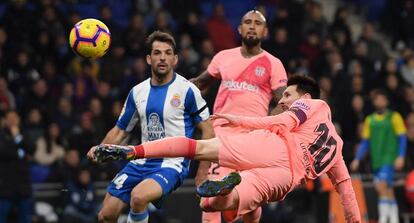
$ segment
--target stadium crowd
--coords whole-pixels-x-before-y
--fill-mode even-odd
[[[345,7],[338,7],[331,23],[323,15],[323,5],[318,1],[259,0],[255,1],[205,1],[163,0],[151,1],[139,0],[118,2],[113,1],[40,0],[36,1],[14,0],[0,5],[0,122],[1,132],[8,133],[0,136],[0,181],[9,181],[0,185],[0,198],[8,196],[14,192],[24,197],[30,195],[30,183],[53,182],[63,183],[74,190],[91,187],[91,181],[110,181],[122,164],[91,165],[84,156],[91,146],[98,144],[115,122],[122,109],[123,102],[132,86],[149,77],[148,67],[145,61],[145,37],[155,29],[172,33],[177,40],[179,61],[176,71],[190,80],[204,70],[216,52],[239,45],[239,37],[235,31],[241,15],[254,7],[266,15],[269,29],[269,36],[264,43],[264,48],[282,61],[288,74],[299,73],[309,75],[317,79],[322,90],[322,96],[331,106],[333,119],[344,141],[344,157],[347,164],[351,163],[356,148],[361,139],[361,128],[364,118],[373,111],[372,91],[379,88],[388,93],[390,108],[401,113],[406,123],[408,141],[406,171],[413,169],[414,147],[414,16],[414,0],[379,1],[384,6],[369,14],[364,13],[369,2],[345,0],[339,2]],[[111,48],[107,55],[96,61],[82,59],[73,53],[68,44],[68,33],[77,21],[94,15],[108,26],[112,35]],[[350,10],[359,12],[364,18],[360,35],[356,36],[349,22]],[[85,202],[77,207],[87,212],[96,210],[96,202],[91,200],[86,191],[82,198]],[[15,136],[16,126],[25,143],[15,148],[8,146],[11,140],[6,135]],[[215,91],[205,96],[211,108],[214,100]],[[360,166],[360,172],[370,172],[370,164]],[[65,202],[75,206],[80,203],[69,199]],[[22,151],[15,156],[10,155],[12,149]],[[385,36],[388,41],[379,40],[377,33]],[[133,137],[133,142],[138,143],[139,137]],[[127,9],[120,13],[119,8]],[[138,128],[134,134],[139,136]]]

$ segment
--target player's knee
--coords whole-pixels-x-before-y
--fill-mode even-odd
[[[98,222],[101,223],[109,223],[116,222],[117,218],[117,216],[116,216],[112,213],[107,211],[101,210],[98,214]]]
[[[136,194],[132,194],[130,204],[131,208],[136,211],[139,210],[139,211],[144,210],[150,201],[149,200],[144,194],[138,193]]]

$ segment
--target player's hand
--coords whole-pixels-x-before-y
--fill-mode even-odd
[[[223,127],[235,127],[240,126],[240,120],[238,116],[227,114],[223,114],[217,113],[210,116],[210,120],[214,121],[215,120],[219,119],[223,119],[227,121],[228,122],[221,125]]]
[[[355,172],[357,171],[359,167],[360,161],[355,159],[355,160],[352,161],[350,165],[350,167],[351,171]]]
[[[92,146],[94,147],[91,147],[87,154],[88,159],[92,161],[96,161],[95,152],[96,148],[98,147],[96,146]]]
[[[398,156],[394,163],[394,166],[397,171],[400,171],[404,166],[405,162],[405,158],[402,156]]]

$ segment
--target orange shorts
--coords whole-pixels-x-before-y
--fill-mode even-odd
[[[287,169],[290,169],[289,161],[289,157],[286,144],[280,137],[270,131],[262,130],[256,130],[251,132],[229,135],[218,135],[221,141],[222,145],[219,151],[218,159],[221,166],[238,170],[246,170],[254,168],[277,167],[283,167]]]
[[[208,174],[208,178],[211,179],[220,179],[232,172],[236,171],[233,169],[221,166],[219,163],[211,163],[210,170],[209,168]],[[215,126],[214,129],[216,136],[225,136],[237,133],[247,132],[250,130],[243,128],[233,128],[227,127]]]
[[[264,204],[270,201],[277,201],[283,199],[290,190],[292,183],[292,174],[290,168],[289,157],[286,144],[280,137],[270,131],[262,130],[258,130],[247,133],[243,133],[223,136],[217,135],[221,139],[222,145],[219,151],[219,165],[241,171],[242,182],[235,188],[239,195],[239,202],[238,215],[242,215],[252,211]]]
[[[258,168],[250,170],[241,171],[240,174],[242,178],[241,183],[234,188],[238,193],[239,199],[238,216],[241,216],[254,210],[268,202],[281,200],[290,190],[291,185],[292,177],[290,170],[282,167],[269,167],[265,168]]]

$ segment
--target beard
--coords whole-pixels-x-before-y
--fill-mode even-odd
[[[242,37],[242,43],[248,47],[253,47],[259,45],[261,41],[259,38],[254,38]]]
[[[154,71],[153,72],[158,79],[164,79],[171,70],[172,69],[167,69],[162,71],[157,68],[156,68],[152,70]]]

